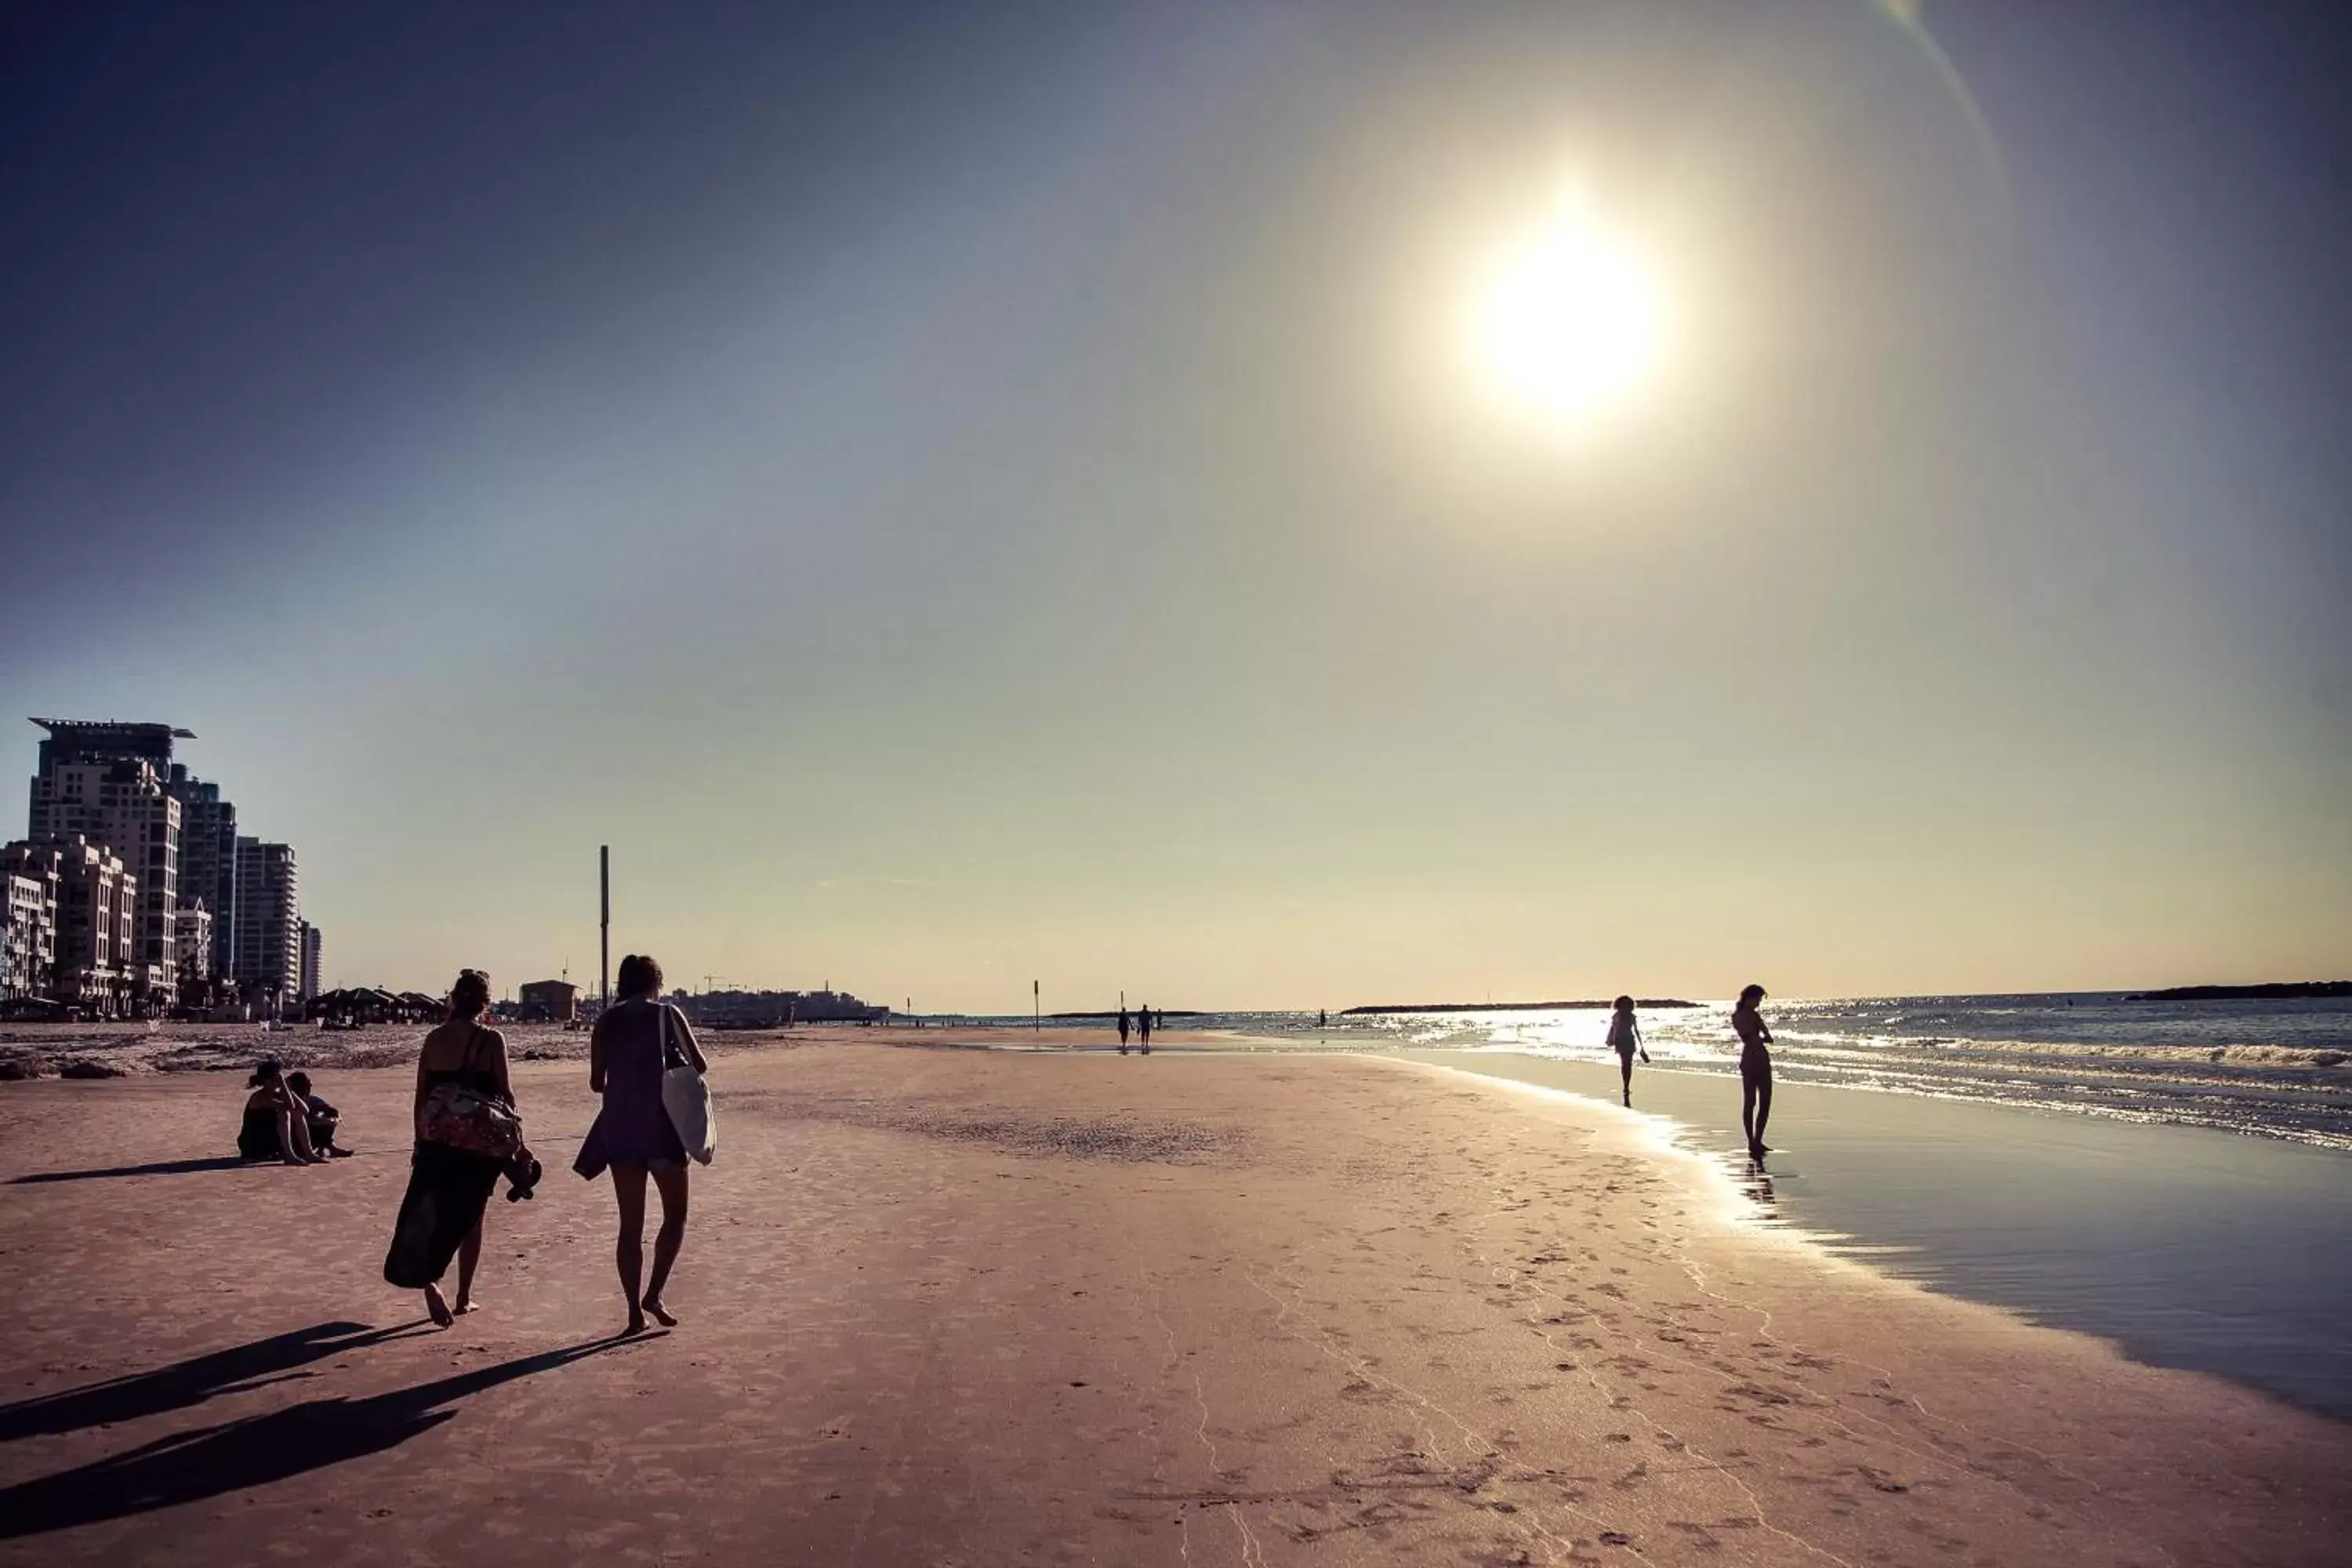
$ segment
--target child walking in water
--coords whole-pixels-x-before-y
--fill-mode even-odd
[[[1630,1088],[1636,1052],[1645,1066],[1650,1060],[1641,1039],[1635,1016],[1635,1003],[1630,995],[1620,995],[1615,999],[1607,1037],[1608,1043],[1618,1053],[1623,1083],[1623,1104],[1630,1109]]]

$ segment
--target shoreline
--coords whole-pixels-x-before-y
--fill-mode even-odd
[[[1654,1066],[1636,1070],[1634,1117],[1659,1126],[1658,1138],[1714,1173],[1743,1224],[1802,1239],[1822,1254],[1933,1291],[2016,1314],[2022,1322],[2090,1335],[2147,1364],[2217,1373],[2332,1419],[2352,1421],[2352,1332],[2341,1324],[2341,1303],[2351,1299],[2352,1249],[2352,1156],[2332,1148],[2203,1127],[2105,1120],[2053,1110],[1818,1084],[1782,1085],[1772,1128],[1783,1147],[1757,1169],[1738,1145],[1737,1096],[1717,1075]],[[1419,1053],[1439,1069],[1563,1094],[1618,1116],[1615,1068],[1500,1051]]]

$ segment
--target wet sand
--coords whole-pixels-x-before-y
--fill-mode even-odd
[[[405,1173],[406,1075],[360,1070],[321,1079],[362,1157],[312,1170],[224,1167],[239,1097],[234,1079],[194,1074],[0,1086],[0,1245],[22,1286],[0,1346],[0,1562],[230,1563],[261,1560],[950,1563],[1915,1563],[2122,1564],[2339,1562],[2352,1497],[2352,1430],[2210,1378],[2136,1365],[2103,1345],[1932,1295],[1739,1224],[1710,1170],[1600,1107],[1404,1063],[1339,1057],[929,1050],[894,1037],[720,1052],[721,1162],[699,1172],[672,1332],[619,1343],[608,1188],[555,1171],[533,1203],[492,1202],[479,1311],[441,1333],[377,1273]],[[516,1074],[535,1143],[560,1168],[593,1111],[577,1062],[538,1062]]]
[[[2116,1342],[2137,1360],[2227,1374],[2342,1420],[2352,1414],[2352,1152],[2203,1127],[2136,1123],[2069,1111],[1801,1083],[1781,1085],[1769,1133],[1776,1151],[1759,1172],[1747,1163],[1738,1118],[1738,1081],[1727,1076],[1645,1067],[1637,1072],[1635,1101],[1644,1114],[1669,1119],[1675,1140],[1724,1162],[1753,1201],[1758,1219],[1789,1225],[1877,1268],[1941,1290]],[[1612,1100],[1621,1089],[1617,1064],[1488,1053],[1414,1053],[1418,1058]]]

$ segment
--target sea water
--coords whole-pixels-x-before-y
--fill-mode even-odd
[[[1761,1010],[1776,1038],[1772,1052],[1778,1079],[1883,1092],[1996,1101],[2126,1121],[2209,1127],[2352,1151],[2352,1001],[2133,1002],[2116,993],[2046,994],[1769,1000]],[[1213,1026],[1342,1047],[1499,1050],[1566,1060],[1613,1061],[1604,1045],[1609,1012],[1599,1007],[1518,1011],[1346,1015],[1318,1028],[1312,1014],[1235,1014],[1185,1021],[1185,1026]],[[1643,1011],[1639,1016],[1650,1053],[1661,1067],[1735,1074],[1738,1047],[1730,1030],[1728,1001]]]
[[[1886,1271],[2044,1323],[2099,1335],[2147,1363],[2222,1373],[2341,1417],[2352,1418],[2352,1005],[2341,1000],[2134,1002],[2116,993],[1767,1001],[1778,1087],[1769,1136],[1778,1152],[1753,1166],[1743,1152],[1728,1002],[1641,1011],[1653,1066],[1635,1069],[1635,1107],[1669,1120],[1680,1142],[1718,1161],[1754,1223],[1788,1226]],[[1290,1050],[1374,1050],[1615,1101],[1619,1079],[1603,1007],[1342,1016],[1243,1012],[1171,1019],[1180,1028],[1227,1030]]]

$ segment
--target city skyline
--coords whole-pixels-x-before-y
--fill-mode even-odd
[[[296,854],[290,845],[239,834],[236,805],[174,755],[175,742],[197,738],[185,727],[158,722],[32,717],[40,731],[22,837],[0,841],[0,879],[5,882],[5,925],[0,927],[0,1003],[71,1008],[86,1016],[245,1017],[301,1004],[318,993],[323,938],[300,914]]]
[[[19,346],[0,424],[0,542],[26,584],[0,626],[0,779],[34,773],[33,712],[167,720],[203,735],[200,773],[301,856],[302,896],[337,980],[438,993],[463,964],[517,985],[595,967],[595,847],[614,847],[614,952],[652,951],[672,973],[1002,1014],[1139,994],[1172,1009],[1606,994],[1965,993],[2336,977],[2352,965],[2352,528],[2337,414],[2352,397],[2352,226],[2324,195],[2349,118],[2320,7],[2167,8],[1661,4],[1632,5],[824,11],[583,5],[555,20],[425,5],[285,16],[46,10],[0,26],[0,144],[41,150],[1,163],[0,336]],[[1589,310],[1528,313],[1504,252],[1584,280]],[[1604,374],[1558,375],[1558,346],[1615,326]],[[1562,205],[1596,237],[1562,262]]]

